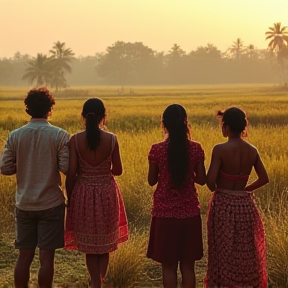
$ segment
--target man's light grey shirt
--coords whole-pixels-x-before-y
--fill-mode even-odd
[[[44,118],[38,119],[32,118],[28,124],[11,132],[8,137],[2,156],[0,168],[3,175],[12,175],[16,173],[17,184],[16,197],[16,207],[23,210],[32,211],[38,211],[48,209],[59,205],[64,202],[64,196],[61,187],[61,178],[60,171],[66,175],[69,162],[69,153],[68,149],[69,133],[58,127],[52,125]]]

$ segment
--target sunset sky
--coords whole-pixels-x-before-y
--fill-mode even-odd
[[[106,48],[117,41],[132,42],[141,42],[154,50],[167,52],[176,42],[184,51],[189,52],[210,42],[224,52],[238,37],[243,40],[245,45],[253,44],[257,48],[266,48],[268,43],[265,39],[265,31],[276,22],[281,22],[284,26],[288,25],[288,0],[0,0],[0,57],[11,57],[18,51],[22,54],[29,54],[34,57],[38,53],[46,54],[56,41],[66,42],[67,47],[72,49],[77,56],[93,55],[97,52],[104,52]]]

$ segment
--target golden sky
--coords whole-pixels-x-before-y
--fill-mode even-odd
[[[184,51],[189,52],[210,42],[224,52],[238,37],[243,40],[245,45],[253,44],[257,48],[266,48],[265,33],[269,27],[278,22],[288,26],[288,0],[0,0],[0,57],[12,57],[17,50],[22,54],[29,54],[34,57],[38,53],[48,53],[54,42],[59,41],[63,42],[75,52],[76,56],[83,55],[93,55],[97,52],[104,52],[106,48],[117,41],[132,42],[141,42],[154,50],[168,52],[174,44],[178,44]]]

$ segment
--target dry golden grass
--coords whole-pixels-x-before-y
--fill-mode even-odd
[[[152,143],[163,140],[163,135],[160,126],[160,116],[168,104],[177,103],[184,105],[187,111],[193,139],[200,142],[205,150],[206,157],[205,166],[209,166],[212,147],[217,143],[224,141],[215,116],[216,111],[233,105],[242,107],[247,112],[250,124],[248,141],[257,147],[268,171],[270,183],[256,192],[257,201],[263,213],[267,237],[269,279],[273,288],[287,286],[287,271],[288,255],[287,231],[288,223],[287,212],[288,137],[288,127],[287,123],[288,99],[287,94],[276,87],[256,85],[235,86],[231,85],[213,85],[215,86],[171,87],[133,87],[125,88],[122,95],[118,95],[118,87],[78,87],[58,93],[51,123],[64,128],[72,134],[82,129],[81,110],[84,101],[91,97],[101,97],[107,108],[107,128],[117,134],[125,173],[117,178],[124,200],[132,232],[136,229],[137,233],[133,233],[128,243],[119,246],[119,250],[111,256],[109,280],[116,287],[131,287],[141,280],[148,287],[159,286],[159,282],[148,279],[159,277],[159,266],[145,258],[145,253],[148,227],[149,227],[153,190],[147,183],[147,154]],[[13,237],[14,223],[13,219],[15,184],[15,177],[0,176],[0,234],[10,232],[9,237],[0,237],[0,259],[5,259],[0,261],[0,287],[11,287],[13,268],[17,254],[13,248]],[[0,149],[2,149],[9,131],[19,127],[30,119],[24,110],[23,100],[28,88],[0,88]],[[59,287],[78,287],[87,287],[87,273],[83,257],[78,253],[59,250],[56,255],[56,266],[55,281]],[[198,187],[199,196],[203,214],[205,215],[211,194],[206,187]],[[196,267],[200,287],[205,270],[205,257]],[[38,262],[34,259],[31,279],[36,282]],[[256,177],[252,173],[251,182]],[[127,273],[126,280],[123,273]]]

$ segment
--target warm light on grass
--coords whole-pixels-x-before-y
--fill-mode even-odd
[[[108,276],[108,283],[112,285],[113,288],[132,288],[139,284],[143,278],[145,272],[147,260],[145,257],[147,242],[147,235],[141,235],[136,232],[134,232],[131,236],[129,241],[118,246],[118,249],[112,253],[110,261]]]
[[[125,88],[122,96],[117,95],[118,87],[79,87],[58,93],[52,117],[50,122],[67,130],[72,134],[82,129],[81,111],[84,101],[92,97],[102,98],[107,108],[107,129],[116,134],[119,142],[124,169],[123,175],[117,178],[124,200],[130,225],[136,229],[137,233],[132,235],[128,242],[119,246],[119,250],[112,255],[109,276],[109,280],[113,282],[114,287],[128,287],[138,280],[139,274],[146,264],[145,253],[152,201],[153,189],[147,184],[148,152],[152,143],[164,140],[160,126],[160,117],[167,105],[177,103],[184,105],[187,111],[193,139],[201,143],[206,155],[205,166],[209,166],[212,147],[217,143],[224,141],[215,114],[218,109],[224,109],[230,106],[239,106],[246,110],[250,122],[248,141],[257,147],[268,172],[270,180],[269,184],[255,192],[257,202],[264,212],[263,214],[268,242],[268,269],[270,282],[275,284],[274,288],[287,286],[287,256],[288,250],[287,234],[288,220],[287,216],[288,158],[288,125],[287,121],[288,101],[287,95],[274,87],[249,85],[241,86],[225,85],[227,86],[215,85],[214,86],[172,87],[133,87]],[[24,110],[23,100],[28,88],[0,88],[0,148],[2,151],[8,132],[30,121]],[[55,281],[64,285],[72,281],[81,285],[86,283],[87,275],[83,258],[78,254],[69,254],[58,252]],[[15,177],[0,176],[0,233],[14,231],[14,212]],[[206,214],[208,201],[212,193],[205,187],[197,187],[202,213]],[[6,276],[0,277],[0,286],[4,287],[11,282],[11,260],[8,264],[0,269]],[[7,253],[8,245],[0,246],[0,259],[2,246]],[[131,278],[131,282],[127,280],[122,273]],[[199,284],[203,274],[198,274]],[[276,281],[277,277],[281,277],[281,282]],[[251,174],[251,182],[256,175]],[[67,272],[61,274],[61,268]],[[74,263],[71,267],[67,261]],[[77,266],[81,267],[78,273]],[[10,248],[14,245],[11,241]]]

